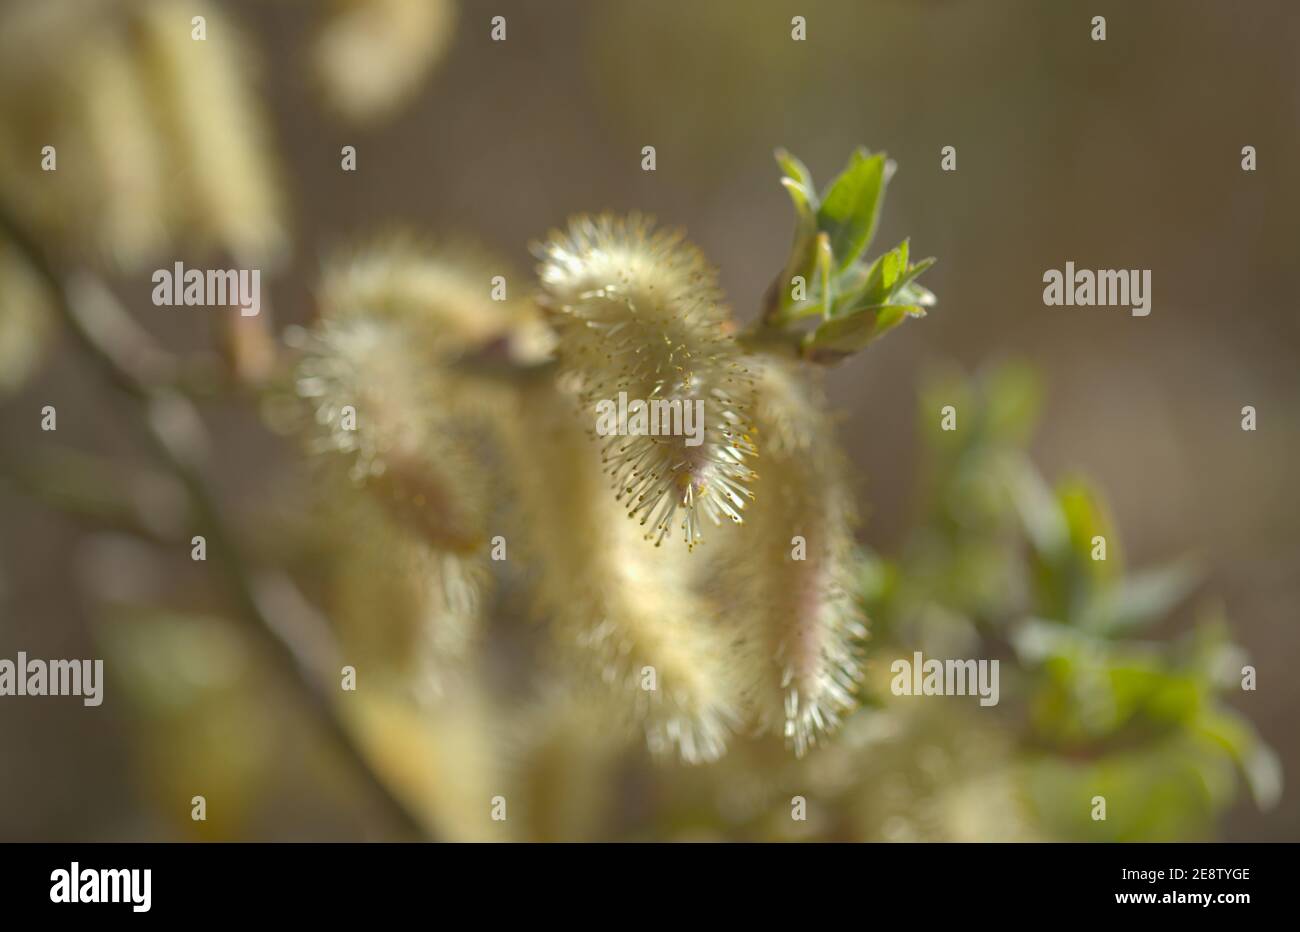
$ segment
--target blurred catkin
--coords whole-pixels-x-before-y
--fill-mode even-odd
[[[483,465],[492,412],[501,405],[500,388],[457,372],[454,363],[473,351],[511,339],[517,309],[503,309],[486,300],[488,281],[443,263],[437,254],[399,249],[392,243],[340,257],[329,266],[318,296],[322,319],[300,340],[296,387],[309,412],[303,424],[320,466],[325,511],[340,538],[329,606],[344,653],[379,690],[360,690],[367,696],[355,712],[357,733],[376,766],[438,834],[454,840],[508,839],[511,825],[490,821],[486,802],[496,785],[492,722],[497,720],[480,688],[478,638],[491,585],[487,564],[495,475]]]
[[[456,552],[470,553],[486,543],[482,526],[483,493],[465,487],[475,477],[470,452],[457,444],[468,394],[435,367],[435,358],[423,354],[409,336],[393,323],[359,317],[348,321],[323,320],[306,339],[297,371],[296,391],[309,407],[308,450],[346,468],[350,479],[385,505],[396,522],[425,534],[431,544]]]
[[[328,264],[318,294],[320,321],[299,337],[295,389],[306,410],[299,424],[321,470],[320,491],[344,541],[333,596],[335,617],[345,644],[373,660],[423,700],[441,694],[471,651],[491,581],[486,568],[499,477],[484,463],[492,458],[493,425],[508,401],[505,387],[457,366],[472,354],[503,348],[508,358],[531,359],[546,351],[545,328],[530,305],[489,300],[491,260],[465,250],[440,250],[404,237],[390,237],[338,256]],[[346,509],[350,488],[362,490],[365,500]]]
[[[715,760],[724,753],[729,733],[738,720],[739,681],[730,657],[730,635],[710,617],[706,604],[692,588],[684,562],[692,557],[683,549],[657,550],[628,519],[612,496],[604,492],[598,453],[581,425],[574,397],[557,390],[533,389],[520,393],[518,414],[507,421],[507,468],[518,494],[515,536],[522,542],[522,558],[534,571],[531,579],[536,609],[549,623],[557,643],[575,673],[585,674],[591,684],[609,691],[616,715],[628,715],[643,728],[649,747],[659,753],[675,751],[687,762]]]
[[[489,579],[483,554],[461,554],[437,548],[368,497],[353,501],[351,508],[330,497],[347,495],[347,486],[338,484],[322,489],[327,503],[333,556],[328,604],[344,655],[359,671],[400,689],[407,698],[424,707],[463,686],[466,678],[465,665],[477,649]]]
[[[384,235],[353,249],[340,252],[327,263],[317,297],[322,318],[340,321],[360,317],[393,322],[413,338],[415,350],[440,363],[449,363],[471,353],[499,346],[513,362],[531,365],[548,357],[554,341],[536,306],[520,297],[529,290],[502,262],[467,242],[438,243],[399,232]],[[493,278],[504,278],[509,296],[512,282],[514,295],[506,300],[492,300]]]
[[[297,391],[311,409],[311,450],[342,454],[353,478],[389,505],[400,520],[420,530],[436,547],[462,553],[481,552],[486,544],[484,524],[489,506],[483,471],[477,468],[495,416],[507,398],[506,388],[459,365],[469,355],[499,350],[516,362],[535,362],[549,352],[548,334],[535,309],[528,303],[490,300],[492,261],[462,248],[442,250],[401,237],[391,237],[337,258],[327,266],[318,297],[321,318],[305,339],[297,377]]]
[[[0,198],[26,227],[64,252],[133,269],[183,247],[225,251],[244,264],[269,264],[284,250],[285,236],[261,107],[250,86],[251,57],[248,44],[221,10],[205,2],[182,3],[177,0],[46,0],[40,3],[10,3],[0,13],[0,119],[7,131],[0,138]],[[206,39],[192,38],[193,17],[205,17]],[[54,170],[43,170],[46,146],[53,147]]]
[[[499,766],[492,725],[495,719],[492,703],[470,680],[433,707],[417,708],[383,688],[359,688],[345,708],[354,731],[372,763],[433,834],[449,841],[508,841],[516,838],[516,819],[492,820],[491,802],[496,796],[503,796],[508,783]]]
[[[312,51],[313,70],[326,99],[344,118],[355,122],[374,121],[388,116],[411,97],[444,56],[455,30],[458,9],[452,0],[335,0],[315,33]]]
[[[599,703],[588,702],[583,691],[552,684],[543,687],[541,694],[512,719],[512,798],[519,798],[528,838],[538,841],[590,841],[603,839],[618,804],[618,769],[630,744],[628,731],[611,727],[611,714]]]
[[[17,389],[41,363],[53,332],[56,319],[47,290],[21,255],[4,240],[0,238],[0,398]]]
[[[277,258],[286,245],[275,182],[263,156],[268,131],[248,80],[255,72],[249,43],[243,40],[235,25],[209,4],[156,0],[142,4],[135,26],[145,78],[167,142],[166,152],[170,160],[168,197],[181,205],[180,227],[211,238],[211,245],[228,250],[241,262],[249,263]],[[206,17],[206,40],[191,38],[191,18],[197,14]]]
[[[774,360],[751,365],[758,374],[755,416],[763,452],[761,476],[754,482],[755,501],[747,511],[746,525],[725,535],[722,556],[712,571],[711,591],[744,632],[745,669],[756,672],[748,699],[759,728],[781,734],[800,757],[854,705],[860,671],[859,644],[867,633],[854,596],[853,530],[857,511],[847,480],[847,469],[821,389],[806,367]]]

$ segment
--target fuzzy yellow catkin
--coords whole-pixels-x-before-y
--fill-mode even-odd
[[[435,707],[418,707],[382,688],[360,688],[340,705],[369,762],[433,834],[449,841],[481,842],[515,840],[519,821],[512,810],[514,800],[493,788],[506,785],[494,739],[495,709],[478,676],[471,676]],[[505,807],[500,820],[492,818],[498,801]]]
[[[85,134],[86,148],[81,152],[64,149],[62,168],[71,170],[74,181],[82,167],[95,173],[81,172],[82,179],[93,180],[94,190],[85,192],[91,204],[100,207],[91,217],[93,233],[102,251],[122,267],[133,267],[161,248],[168,235],[163,143],[150,110],[149,91],[128,43],[111,28],[77,59],[78,85],[70,104],[76,122]]]
[[[555,340],[535,305],[524,299],[523,283],[500,260],[465,242],[437,243],[404,232],[393,232],[340,253],[327,263],[318,292],[319,310],[322,318],[338,321],[360,317],[391,321],[404,328],[427,354],[442,361],[451,361],[468,353],[500,345],[513,362],[532,365],[548,357]],[[506,300],[494,300],[492,294],[498,284],[505,290]]]
[[[232,21],[208,3],[170,0],[142,0],[133,16],[140,63],[171,159],[171,195],[182,208],[181,224],[192,234],[232,253],[240,263],[274,262],[288,245],[275,179],[263,155],[269,133],[250,85],[253,63],[249,45]],[[204,16],[207,38],[194,40],[191,23],[194,16]]]
[[[0,8],[0,121],[7,130],[0,138],[0,198],[34,233],[81,257],[104,258],[124,268],[135,268],[180,245],[221,249],[250,265],[271,263],[286,242],[270,159],[264,155],[266,135],[259,105],[250,86],[247,44],[220,10],[206,3],[175,0],[44,0]],[[191,19],[198,14],[206,18],[207,39],[193,39]]]
[[[514,363],[526,365],[546,359],[554,339],[531,302],[492,299],[493,278],[502,264],[467,246],[438,246],[403,235],[390,235],[336,257],[327,266],[317,293],[321,319],[301,340],[296,389],[311,410],[309,445],[313,452],[336,455],[348,464],[351,478],[386,506],[397,520],[438,550],[461,556],[485,554],[489,542],[486,521],[498,504],[490,486],[494,475],[486,464],[494,437],[492,430],[510,393],[503,383],[467,373],[456,365],[470,354],[500,350]]]
[[[393,512],[394,518],[443,549],[469,554],[487,546],[482,517],[486,508],[485,496],[470,494],[480,472],[473,463],[473,426],[464,422],[469,390],[441,374],[433,357],[426,356],[407,332],[393,322],[359,317],[346,321],[324,320],[305,338],[296,378],[297,393],[311,408],[308,430],[308,452],[342,458],[354,483],[370,491]]]
[[[534,308],[489,299],[491,260],[464,248],[439,250],[406,237],[388,237],[330,261],[317,291],[321,320],[294,340],[300,353],[294,386],[308,410],[308,448],[323,466],[341,467],[366,499],[352,502],[346,492],[327,485],[350,541],[364,541],[365,555],[346,557],[335,596],[345,639],[378,658],[383,669],[427,697],[443,692],[448,671],[471,647],[488,585],[489,522],[498,499],[490,457],[491,427],[507,402],[508,390],[502,384],[461,373],[454,364],[469,353],[504,344],[513,358],[531,361],[548,350],[545,328]]]
[[[715,271],[679,232],[654,230],[653,222],[636,214],[626,217],[577,217],[536,247],[544,302],[560,335],[560,357],[566,371],[579,378],[581,403],[592,434],[599,430],[598,411],[601,405],[665,403],[693,413],[700,402],[704,420],[702,437],[657,421],[639,436],[626,425],[598,438],[606,470],[629,515],[650,526],[646,536],[657,544],[678,531],[690,549],[703,539],[703,521],[740,523],[754,477],[751,461],[756,454],[748,418],[752,384],[719,292]]]
[[[328,102],[346,119],[357,121],[383,118],[407,100],[443,57],[454,34],[457,16],[456,5],[450,0],[335,0],[314,37],[312,49],[312,68]]]
[[[402,522],[394,509],[385,508],[372,497],[347,498],[346,486],[326,484],[323,490],[333,565],[329,602],[330,616],[336,627],[341,650],[357,668],[366,670],[368,677],[397,689],[422,706],[441,699],[464,681],[466,660],[475,651],[489,578],[486,552],[461,554],[434,546],[426,535]]]
[[[762,477],[755,483],[755,498],[745,526],[726,535],[725,554],[711,570],[713,597],[746,632],[740,668],[754,673],[747,704],[759,728],[779,733],[800,757],[855,706],[855,696],[861,675],[860,643],[867,633],[853,593],[852,562],[856,509],[846,475],[846,463],[836,443],[833,426],[821,389],[799,365],[774,360],[754,366],[759,371],[755,416],[764,451]]]
[[[536,386],[519,394],[517,414],[505,421],[508,472],[515,482],[518,527],[510,534],[523,565],[531,568],[536,611],[547,620],[572,669],[584,672],[592,685],[612,692],[611,705],[627,710],[644,731],[648,746],[656,753],[675,752],[689,763],[721,758],[738,716],[739,680],[732,661],[732,636],[711,618],[704,603],[689,585],[685,551],[656,550],[624,515],[614,498],[603,491],[598,452],[587,438],[575,410],[576,400],[548,387]]]
[[[562,680],[547,682],[508,718],[510,797],[518,800],[518,811],[529,840],[545,842],[599,841],[607,835],[610,817],[617,809],[618,771],[625,761],[631,737],[617,725],[617,718],[600,702],[591,702],[581,691],[563,687]]]
[[[11,4],[0,11],[0,125],[0,199],[34,234],[65,249],[104,256],[130,268],[161,247],[165,237],[160,177],[160,135],[149,111],[146,90],[133,57],[119,6],[110,3],[52,0],[39,4]]]
[[[481,627],[482,602],[490,582],[487,564],[490,477],[478,461],[475,425],[465,422],[465,389],[445,377],[396,322],[359,317],[341,321],[325,320],[306,341],[298,370],[298,393],[314,408],[308,448],[320,455],[322,499],[341,534],[330,609],[343,647],[384,684],[425,705],[443,698],[460,678],[457,674]],[[329,481],[345,467],[349,483]]]
[[[17,389],[39,366],[55,333],[57,318],[47,288],[17,249],[0,237],[0,398]]]

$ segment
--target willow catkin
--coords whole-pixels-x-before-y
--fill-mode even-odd
[[[462,554],[487,546],[481,523],[485,504],[464,487],[479,475],[468,442],[471,428],[456,417],[463,390],[437,370],[434,360],[421,352],[407,333],[394,323],[358,317],[345,321],[325,320],[305,338],[297,371],[297,393],[311,407],[308,452],[342,458],[354,483],[378,497],[401,523],[426,535],[436,546]]]
[[[245,41],[232,21],[208,3],[144,0],[133,9],[132,24],[137,43],[137,56],[167,148],[171,183],[168,193],[178,208],[180,225],[196,238],[232,253],[238,262],[274,261],[288,245],[274,175],[263,155],[268,132],[249,79],[253,64]],[[206,32],[203,41],[192,38],[192,18],[197,15],[204,17]]]
[[[385,689],[359,688],[342,707],[350,727],[370,762],[433,836],[460,842],[508,841],[517,838],[517,818],[492,819],[495,798],[506,799],[507,776],[502,771],[494,726],[498,714],[478,677],[472,677],[433,707],[416,707]]]
[[[342,644],[358,667],[380,672],[387,685],[400,685],[411,698],[424,702],[443,696],[481,627],[482,601],[490,579],[487,562],[490,475],[478,465],[473,427],[457,420],[455,390],[394,322],[359,318],[341,321],[325,320],[303,342],[297,380],[298,392],[312,410],[307,428],[309,451],[316,454],[319,493],[333,522],[339,559],[332,575],[331,612]]]
[[[364,317],[395,322],[407,331],[426,355],[446,363],[469,353],[500,345],[513,361],[523,364],[538,363],[550,354],[555,340],[535,305],[516,296],[504,301],[492,299],[493,282],[498,276],[508,295],[514,275],[498,260],[468,243],[437,243],[398,231],[337,254],[325,267],[318,295],[321,316],[332,321]],[[515,295],[522,294],[524,289],[515,285]]]
[[[601,439],[602,458],[619,500],[625,502],[628,514],[651,528],[646,536],[657,544],[678,529],[690,549],[703,538],[703,520],[741,522],[754,474],[749,462],[756,455],[748,421],[751,380],[733,336],[713,270],[679,232],[655,231],[652,222],[637,216],[578,217],[537,247],[544,305],[551,310],[561,338],[561,362],[580,381],[582,406],[594,426],[599,405],[625,403],[660,412],[703,410],[703,434],[694,438],[678,428],[637,434],[625,424]]]
[[[40,4],[11,4],[0,11],[0,121],[6,129],[0,136],[0,198],[31,231],[66,250],[109,258],[131,268],[161,248],[166,237],[161,163],[162,140],[150,110],[145,83],[135,60],[120,5],[94,1],[50,0]]]
[[[422,80],[434,69],[450,45],[455,30],[457,11],[453,0],[334,0],[314,39],[312,49],[313,70],[328,102],[345,118],[355,121],[383,118],[416,93]]]
[[[746,525],[727,536],[726,554],[713,570],[712,592],[746,631],[744,652],[751,658],[742,668],[757,672],[748,696],[753,717],[760,728],[781,733],[800,757],[854,705],[860,670],[859,645],[866,632],[852,589],[853,529],[856,511],[847,483],[845,463],[835,441],[833,426],[820,390],[797,365],[773,361],[759,367],[755,417],[764,451],[764,467]]]
[[[0,236],[0,399],[17,389],[32,375],[43,360],[56,331],[57,317],[47,287],[28,263],[25,256]]]
[[[304,338],[297,380],[297,392],[312,407],[312,450],[341,454],[349,460],[351,477],[397,508],[403,518],[445,549],[465,554],[486,546],[483,527],[490,506],[485,489],[486,473],[479,464],[491,435],[490,427],[507,393],[503,386],[462,373],[454,364],[470,353],[502,344],[516,361],[535,362],[549,352],[549,333],[532,305],[490,300],[491,261],[461,248],[441,251],[406,237],[388,237],[329,262],[319,289],[320,322]]]
[[[601,703],[592,703],[582,691],[565,687],[561,681],[546,681],[510,719],[511,799],[519,799],[522,820],[529,840],[545,842],[593,841],[602,839],[608,830],[608,820],[618,805],[618,773],[629,746],[629,734],[618,726],[617,717]]]
[[[612,496],[603,493],[598,453],[588,439],[575,412],[576,400],[550,388],[538,387],[520,393],[518,413],[506,422],[509,472],[516,482],[519,550],[531,570],[537,611],[549,621],[560,649],[596,685],[611,691],[617,708],[626,709],[643,729],[650,749],[658,753],[675,752],[688,763],[715,760],[723,755],[729,734],[738,721],[739,678],[732,659],[732,637],[715,623],[702,599],[692,589],[682,563],[690,559],[685,552],[656,550],[626,518]]]
[[[91,215],[95,237],[102,250],[121,266],[130,268],[161,247],[168,237],[167,194],[163,169],[164,144],[149,109],[148,88],[128,42],[111,28],[90,47],[86,48],[77,61],[79,90],[70,104],[88,145],[83,153],[64,151],[64,166],[84,160],[83,168],[92,169],[94,190],[85,192],[96,209]]]
[[[297,396],[305,403],[307,446],[322,465],[341,469],[366,500],[354,504],[345,534],[369,550],[348,556],[338,575],[337,608],[346,637],[427,696],[438,692],[449,668],[472,647],[488,586],[489,521],[494,512],[498,478],[489,465],[492,429],[508,391],[500,385],[461,373],[454,364],[472,351],[505,343],[521,358],[538,351],[536,330],[543,329],[536,312],[488,299],[489,279],[478,265],[456,262],[415,241],[389,238],[329,263],[318,292],[321,320],[298,337]]]
[[[477,648],[489,575],[483,554],[460,554],[431,544],[427,536],[401,522],[392,509],[384,508],[369,497],[361,497],[346,507],[333,497],[327,510],[335,560],[329,596],[330,616],[336,626],[341,650],[357,669],[367,671],[367,676],[401,689],[408,698],[423,706],[444,698],[448,690],[464,683],[464,662]]]
[[[263,154],[266,135],[261,110],[249,83],[246,44],[220,10],[206,3],[175,0],[44,0],[40,3],[9,4],[0,11],[0,124],[0,197],[32,232],[83,258],[106,258],[124,268],[135,268],[180,244],[226,250],[248,265],[272,261],[284,246],[285,237],[270,159]],[[206,18],[206,39],[192,39],[193,16]]]

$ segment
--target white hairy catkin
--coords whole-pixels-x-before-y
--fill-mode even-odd
[[[349,478],[381,499],[402,523],[422,532],[440,548],[468,554],[485,546],[481,518],[486,501],[466,488],[479,474],[467,439],[470,432],[461,415],[468,392],[437,370],[435,360],[424,355],[404,330],[394,323],[359,317],[344,321],[325,320],[306,339],[297,374],[297,393],[312,407],[308,443],[309,453],[332,456],[347,466]]]
[[[534,307],[524,302],[497,302],[489,299],[491,261],[464,248],[441,250],[407,237],[393,236],[339,258],[328,264],[318,294],[321,321],[304,338],[296,390],[313,408],[312,451],[343,454],[353,479],[397,506],[404,519],[444,549],[462,553],[481,550],[486,545],[484,523],[490,507],[481,462],[491,423],[507,392],[502,385],[463,374],[452,365],[467,354],[501,344],[516,362],[536,362],[549,352],[549,334]]]
[[[546,619],[569,666],[591,673],[590,679],[611,692],[614,708],[627,710],[644,731],[649,748],[658,754],[674,751],[688,763],[718,760],[738,719],[739,678],[732,659],[732,636],[712,619],[703,600],[692,590],[684,563],[691,561],[685,551],[656,550],[624,516],[616,500],[602,492],[599,457],[575,414],[576,400],[546,385],[520,392],[518,413],[507,422],[508,473],[516,481],[518,528],[510,534],[530,571],[537,613]]]
[[[521,815],[529,840],[548,842],[600,841],[607,836],[607,821],[611,807],[618,806],[619,769],[625,764],[629,744],[637,739],[620,726],[619,717],[603,703],[590,701],[589,693],[571,686],[568,678],[559,673],[555,679],[543,678],[539,688],[509,716],[507,738],[509,745],[511,796],[520,799]]]
[[[286,242],[272,161],[265,154],[266,124],[250,78],[250,45],[221,10],[205,2],[173,0],[43,0],[39,3],[5,5],[0,11],[0,125],[0,195],[31,231],[81,258],[106,259],[123,268],[136,268],[180,247],[220,249],[245,264],[263,266],[280,254]],[[207,39],[193,40],[191,21],[196,14],[206,18]]]
[[[650,526],[647,537],[657,543],[678,530],[690,549],[703,539],[703,520],[740,522],[754,476],[749,460],[756,455],[748,419],[752,386],[716,282],[716,273],[679,232],[655,231],[652,222],[634,214],[627,218],[579,216],[536,248],[544,302],[561,337],[561,362],[579,381],[582,404],[592,432],[597,428],[597,404],[617,404],[622,393],[631,404],[703,405],[704,429],[697,445],[682,431],[634,437],[619,431],[599,439],[605,468],[629,515]]]
[[[405,232],[393,232],[337,255],[326,265],[318,295],[321,318],[339,321],[358,317],[395,322],[402,327],[426,354],[444,363],[498,344],[515,363],[534,364],[546,358],[553,349],[554,338],[535,305],[524,298],[523,276],[516,276],[498,260],[467,242],[437,243]],[[492,300],[493,279],[501,278],[509,300]]]
[[[509,841],[518,837],[513,810],[507,820],[492,819],[493,788],[506,785],[496,736],[497,710],[478,678],[468,677],[435,706],[418,707],[374,684],[360,688],[340,705],[359,744],[364,748],[368,760],[434,836],[457,842]]]
[[[0,399],[5,397],[24,383],[40,366],[57,331],[57,317],[47,287],[17,248],[0,236]]]
[[[33,233],[69,249],[97,257],[105,256],[126,267],[134,267],[165,244],[165,199],[161,161],[164,139],[149,111],[148,88],[123,25],[120,6],[106,3],[53,0],[39,4],[9,4],[0,10],[0,125],[0,197]]]
[[[334,0],[314,37],[311,54],[314,73],[330,105],[348,120],[361,121],[384,118],[415,94],[451,44],[457,20],[457,8],[453,0]]]
[[[344,639],[395,673],[421,699],[446,694],[445,683],[474,645],[489,582],[489,522],[499,499],[496,473],[490,466],[491,426],[509,394],[500,383],[463,374],[455,365],[469,353],[504,344],[516,359],[531,360],[544,350],[537,337],[545,329],[535,309],[489,300],[489,263],[465,262],[463,250],[454,259],[410,238],[389,238],[329,263],[317,296],[322,319],[309,331],[298,335],[297,396],[306,403],[308,447],[319,463],[341,469],[366,496],[345,509],[348,489],[327,485],[350,545],[336,581],[335,608]]]
[[[761,730],[780,732],[800,757],[853,708],[861,670],[859,647],[867,632],[853,593],[852,562],[856,508],[847,482],[845,461],[836,444],[833,426],[820,389],[798,365],[773,360],[754,367],[758,373],[755,418],[763,447],[763,470],[745,526],[727,534],[724,557],[711,570],[712,583],[705,584],[720,606],[746,633],[742,669],[755,673],[747,698],[752,717]]]
[[[386,684],[400,684],[408,698],[423,706],[444,698],[449,689],[463,684],[466,659],[475,651],[481,626],[482,601],[490,579],[484,553],[459,553],[435,546],[426,535],[402,522],[396,509],[386,508],[368,497],[339,500],[348,490],[341,484],[330,488],[327,532],[333,537],[330,553],[336,557],[330,579],[329,607],[342,649],[349,661],[372,676],[381,673]]]
[[[488,587],[486,519],[491,491],[490,476],[477,462],[474,433],[454,416],[456,387],[438,373],[405,333],[391,321],[357,319],[323,322],[306,341],[298,370],[298,392],[315,409],[308,428],[308,449],[317,455],[318,491],[326,506],[339,560],[333,573],[330,609],[340,640],[356,664],[384,674],[386,681],[401,684],[411,699],[424,703],[443,697],[472,648],[481,625],[483,591]]]
[[[240,263],[269,262],[279,258],[287,247],[287,235],[280,220],[282,209],[275,176],[263,155],[268,128],[250,82],[254,64],[247,50],[252,47],[220,10],[202,2],[178,4],[175,0],[144,0],[134,17],[133,27],[138,39],[137,55],[151,94],[151,103],[165,138],[172,185],[168,193],[181,208],[180,222],[197,238],[209,239],[211,245],[229,251]],[[190,23],[194,14],[206,17],[206,39],[193,40]]]

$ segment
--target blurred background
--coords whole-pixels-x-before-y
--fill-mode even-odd
[[[1216,692],[1276,752],[1281,792],[1257,791],[1206,762],[1191,765],[1190,787],[1159,765],[1129,777],[1171,808],[1167,819],[1115,828],[1118,837],[1300,841],[1297,605],[1300,601],[1300,500],[1293,474],[1300,443],[1300,319],[1295,295],[1300,14],[1285,0],[1249,4],[787,0],[317,3],[286,0],[196,4],[0,2],[1,194],[60,263],[96,269],[142,328],[175,353],[222,345],[235,369],[257,369],[261,335],[212,332],[209,315],[151,305],[151,270],[216,255],[262,265],[265,327],[310,323],[322,263],[336,248],[397,227],[480,241],[527,282],[530,243],[577,212],[638,209],[684,229],[715,265],[737,317],[750,320],[789,249],[793,218],[771,152],[788,147],[825,183],[860,143],[896,159],[876,250],[910,236],[913,255],[940,259],[925,279],[939,306],[828,376],[867,519],[859,534],[871,568],[915,554],[935,449],[925,386],[997,384],[1000,361],[1028,367],[1041,408],[1026,454],[1049,481],[1079,475],[1102,493],[1128,566],[1142,569],[1189,556],[1202,571],[1194,588],[1143,634],[1171,644],[1216,612],[1258,672],[1258,690]],[[0,699],[0,840],[390,838],[364,793],[234,624],[219,580],[180,547],[169,556],[98,515],[89,524],[51,508],[46,478],[83,492],[96,483],[165,515],[177,490],[151,478],[136,427],[50,318],[35,313],[40,284],[10,248],[0,269],[7,305],[1,314],[0,657],[103,657],[118,673],[95,711],[70,700]],[[782,792],[750,784],[782,779],[760,750],[730,756],[726,775],[646,761],[638,750],[598,747],[578,718],[534,730],[522,713],[484,723],[453,710],[425,756],[458,760],[477,734],[500,740],[501,781],[532,801],[521,837],[788,837],[752,798]],[[965,762],[1019,744],[1018,725],[986,740],[951,721],[910,724],[884,743],[868,722],[819,764],[826,805],[805,838],[1092,837],[1019,771]],[[216,491],[257,557],[301,573],[311,556],[284,557],[268,527],[301,511],[295,446],[263,428],[257,405],[236,389],[204,405]],[[375,710],[368,752],[441,837],[484,837],[455,814],[460,765],[421,767],[404,713]],[[1152,269],[1152,315],[1138,320],[1120,309],[1044,307],[1042,273],[1070,261],[1078,267]],[[163,110],[168,139],[152,165],[134,122]],[[39,410],[58,408],[57,440],[78,454],[47,462]],[[58,139],[58,196],[38,170],[44,140]],[[109,59],[119,45],[132,62],[148,50],[150,69],[131,75]],[[609,799],[598,822],[569,810],[591,795]],[[486,661],[510,676],[527,640]],[[209,47],[191,43],[190,18],[206,9]],[[190,796],[207,791],[209,822],[190,820]],[[1058,748],[1047,784],[1081,760]],[[1241,407],[1257,407],[1258,431],[1241,431]],[[956,147],[957,171],[940,171],[941,147]],[[807,41],[790,40],[793,15],[807,18]],[[341,147],[355,146],[357,171],[340,170]],[[1106,41],[1091,41],[1092,16],[1106,15]],[[1245,145],[1257,149],[1258,170],[1241,171]],[[640,168],[645,145],[656,147],[657,171]],[[490,37],[496,15],[506,17],[506,41]]]

